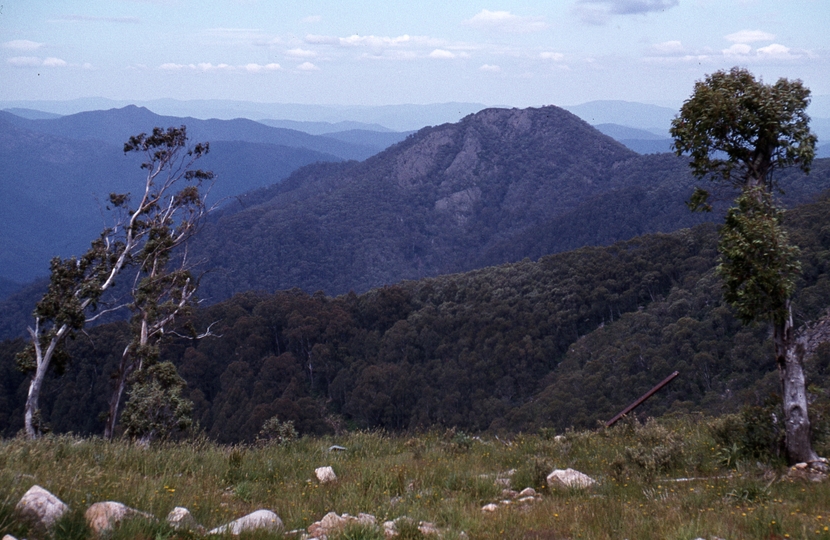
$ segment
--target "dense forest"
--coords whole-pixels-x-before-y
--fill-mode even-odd
[[[764,402],[779,388],[766,326],[742,326],[721,299],[721,285],[713,270],[716,263],[716,227],[705,224],[673,233],[648,235],[605,247],[593,247],[457,274],[423,279],[335,297],[295,289],[273,293],[248,292],[194,312],[178,332],[186,336],[213,323],[214,338],[168,337],[161,358],[173,361],[186,381],[199,427],[218,442],[252,441],[267,418],[291,419],[302,433],[326,433],[349,427],[413,430],[438,425],[473,431],[515,432],[547,428],[590,427],[610,417],[675,369],[681,376],[643,407],[643,414],[698,411],[718,413]],[[99,434],[117,356],[128,338],[127,324],[115,323],[96,327],[70,343],[71,362],[65,374],[50,376],[44,387],[43,414],[53,431]],[[830,198],[789,211],[785,221],[793,241],[800,246],[803,272],[795,302],[798,325],[821,316],[830,299]],[[7,437],[21,429],[26,380],[15,368],[14,357],[24,343],[15,339],[0,344],[0,426]],[[806,366],[813,394],[820,395],[830,372],[830,351],[822,349]]]

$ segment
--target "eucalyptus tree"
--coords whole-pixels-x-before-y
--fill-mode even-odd
[[[192,168],[195,162],[209,151],[208,143],[188,147],[185,127],[176,128],[154,128],[151,135],[141,134],[132,138],[124,145],[124,153],[141,152],[148,158],[140,167],[147,171],[144,184],[133,202],[130,193],[111,193],[107,208],[113,212],[113,225],[105,229],[83,256],[64,259],[57,257],[52,260],[49,287],[34,309],[34,324],[28,327],[29,344],[17,357],[19,368],[32,373],[24,413],[25,432],[30,439],[39,436],[45,428],[40,418],[39,399],[45,376],[50,369],[63,370],[69,360],[64,348],[66,339],[72,337],[89,323],[114,310],[131,306],[139,312],[136,336],[125,350],[120,371],[128,370],[135,365],[135,358],[143,358],[141,352],[171,319],[192,300],[196,285],[188,271],[185,257],[175,269],[168,266],[170,255],[190,238],[206,212],[205,200],[200,190],[202,183],[213,178],[213,173]],[[113,288],[118,277],[129,268],[136,268],[136,277],[131,285],[133,301],[123,305],[112,305],[102,302],[105,293]]]
[[[739,191],[734,206],[728,210],[719,234],[720,261],[718,271],[724,282],[724,297],[745,324],[762,319],[772,325],[775,358],[782,384],[787,457],[792,462],[817,462],[818,457],[812,449],[802,358],[793,327],[791,299],[800,270],[797,247],[790,243],[782,226],[783,211],[776,206],[775,197],[777,189],[775,173],[785,167],[797,166],[809,173],[817,138],[810,130],[806,110],[811,92],[798,80],[779,79],[775,84],[766,84],[744,69],[735,67],[728,71],[719,71],[696,83],[691,97],[685,101],[671,128],[674,150],[679,155],[690,154],[690,167],[697,178],[706,178]],[[694,210],[711,210],[709,190],[697,188],[688,205]]]

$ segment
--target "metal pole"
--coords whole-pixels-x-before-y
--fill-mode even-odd
[[[605,426],[609,427],[616,423],[621,418],[643,403],[654,394],[665,386],[680,374],[677,370],[650,390],[649,391],[619,413],[612,419],[606,422]]]

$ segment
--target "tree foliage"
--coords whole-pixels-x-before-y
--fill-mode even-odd
[[[693,94],[683,105],[677,118],[672,122],[671,133],[674,140],[673,147],[678,155],[690,154],[693,173],[700,178],[709,176],[738,188],[762,185],[766,191],[772,192],[775,187],[773,171],[796,165],[807,173],[815,154],[816,136],[809,130],[809,117],[806,113],[810,92],[799,80],[792,81],[782,78],[770,86],[756,80],[748,70],[736,67],[728,71],[718,71],[695,83]],[[700,205],[706,201],[693,201]]]
[[[766,192],[756,194],[755,190],[742,193],[736,200],[736,206],[729,209],[720,236],[718,247],[722,259],[717,269],[724,281],[724,299],[735,308],[741,320],[747,323],[760,319],[781,322],[788,316],[788,302],[794,292],[796,279],[801,269],[798,259],[799,248],[790,244],[781,224],[782,212],[769,202],[770,194]]]

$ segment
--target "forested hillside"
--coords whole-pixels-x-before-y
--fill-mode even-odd
[[[203,231],[194,247],[210,272],[203,281],[202,296],[213,302],[247,290],[269,291],[297,287],[309,292],[321,290],[328,294],[357,293],[405,279],[418,279],[546,255],[589,245],[606,245],[647,233],[672,231],[720,216],[691,214],[685,204],[695,184],[685,160],[669,154],[641,156],[601,133],[573,115],[554,106],[535,109],[489,109],[467,117],[458,123],[426,128],[362,163],[318,164],[300,169],[279,185],[251,194],[216,216]],[[830,185],[830,164],[818,160],[810,177],[793,171],[780,180],[791,204],[807,201]]]
[[[668,234],[648,235],[607,247],[593,247],[464,273],[399,283],[359,295],[351,293],[334,298],[295,290],[270,294],[249,292],[198,311],[181,328],[203,329],[213,322],[217,336],[200,340],[171,337],[161,356],[174,361],[188,384],[197,420],[210,436],[223,443],[252,439],[265,420],[275,415],[295,422],[302,433],[324,433],[344,427],[410,429],[438,425],[470,430],[512,431],[590,426],[607,419],[675,369],[681,376],[642,408],[645,415],[682,411],[723,412],[747,403],[763,403],[778,386],[766,326],[743,327],[721,301],[720,284],[713,271],[716,260],[714,225],[705,225]],[[46,380],[43,398],[44,417],[56,431],[99,433],[112,371],[127,334],[125,324],[99,326],[70,345],[73,361],[65,375]],[[830,199],[789,211],[785,220],[793,240],[802,247],[803,275],[795,301],[798,324],[821,315],[830,303]],[[13,356],[23,343],[17,340],[0,346],[0,425],[7,436],[21,428],[25,378],[14,370]],[[825,389],[830,367],[830,351],[823,351],[807,365],[808,384]]]

